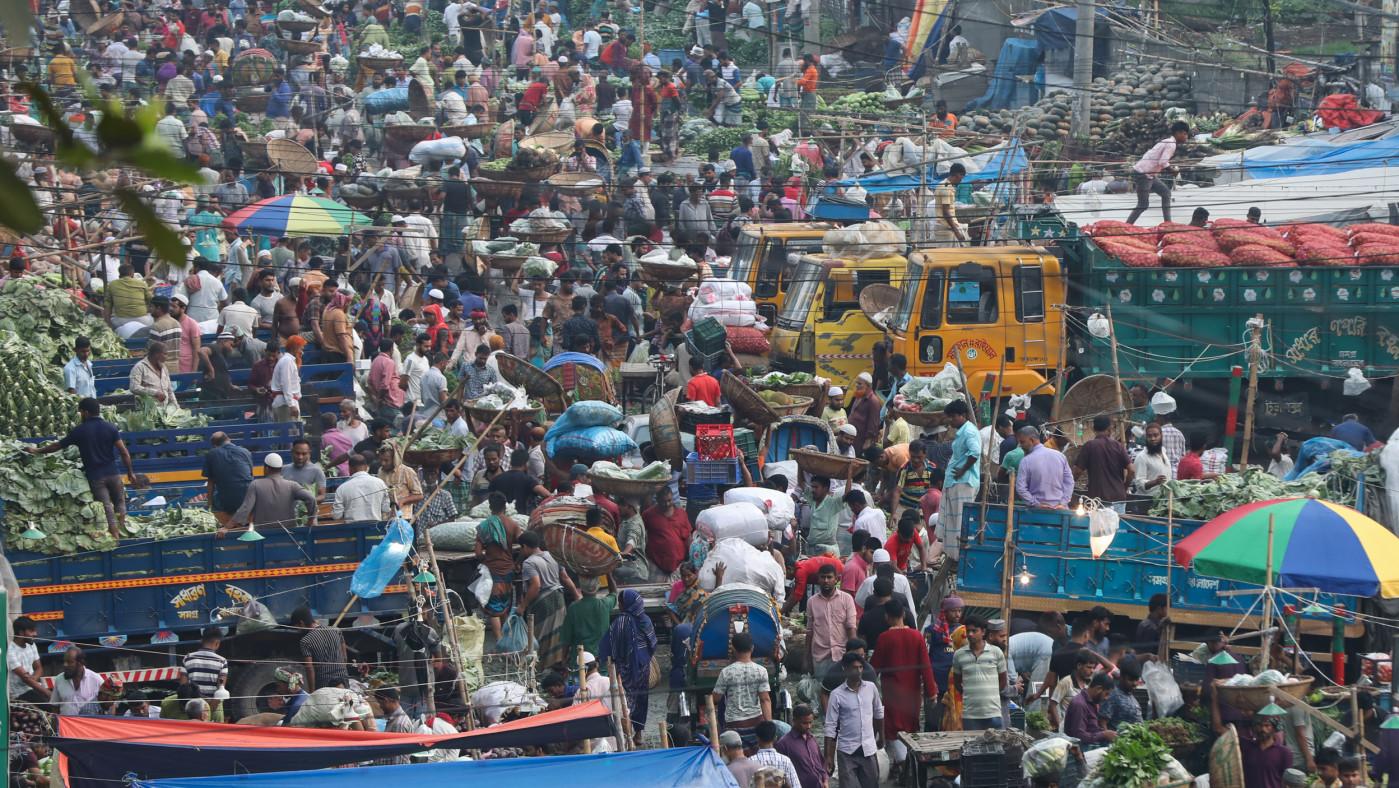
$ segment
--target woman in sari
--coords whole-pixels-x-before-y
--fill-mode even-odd
[[[684,115],[684,110],[679,91],[670,73],[662,70],[658,75],[658,96],[660,104],[660,125],[659,138],[661,149],[660,160],[666,162],[673,161],[679,153],[679,127]]]
[[[595,118],[597,110],[597,98],[596,85],[593,77],[581,68],[575,70],[574,89],[573,96],[576,109],[576,117],[580,120],[584,118]]]
[[[659,100],[657,89],[652,82],[651,70],[638,62],[631,70],[632,87],[631,96],[633,111],[628,127],[633,140],[638,140],[643,150],[649,145]]]
[[[646,615],[642,598],[636,591],[628,589],[622,591],[619,602],[620,614],[613,621],[602,641],[597,655],[601,664],[611,658],[626,697],[634,737],[639,737],[646,725],[648,709],[648,697],[652,659],[657,646],[657,638],[650,620]]]

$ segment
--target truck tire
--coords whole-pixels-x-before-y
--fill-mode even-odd
[[[303,664],[284,656],[274,656],[271,660],[259,661],[242,667],[231,675],[228,687],[231,696],[225,714],[225,721],[232,723],[254,714],[282,710],[270,708],[266,698],[275,692],[275,672],[280,667],[302,674],[304,679],[305,669]]]

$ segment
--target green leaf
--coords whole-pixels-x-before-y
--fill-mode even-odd
[[[62,147],[67,147],[75,144],[72,130],[68,125],[62,113],[54,103],[49,94],[41,87],[34,83],[25,82],[19,85],[20,89],[29,96],[39,113],[40,117],[44,124],[52,128],[57,136],[57,146]],[[0,6],[8,4],[0,1]]]
[[[97,136],[104,146],[113,150],[119,150],[138,147],[143,142],[145,134],[140,124],[120,111],[114,102],[109,102],[96,129]]]
[[[29,3],[12,1],[0,3],[0,33],[11,47],[24,47],[29,45],[28,36],[34,21]]]
[[[17,175],[14,167],[8,159],[0,158],[0,224],[23,233],[31,233],[43,228],[44,218],[37,205],[29,188]],[[0,8],[11,3],[0,2]]]
[[[115,193],[124,211],[131,217],[143,234],[146,241],[161,259],[182,267],[186,261],[185,248],[178,235],[168,228],[136,194],[126,189],[121,189]]]

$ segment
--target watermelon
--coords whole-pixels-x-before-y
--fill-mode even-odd
[[[1259,244],[1247,244],[1231,249],[1229,256],[1234,265],[1253,266],[1267,266],[1290,265],[1296,264],[1294,259],[1289,255],[1265,245]]]

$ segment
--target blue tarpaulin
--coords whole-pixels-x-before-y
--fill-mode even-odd
[[[1018,144],[1011,144],[1004,148],[977,156],[978,160],[984,160],[984,166],[977,172],[967,174],[963,180],[964,184],[993,181],[1022,171],[1029,165],[1023,147]],[[917,190],[922,184],[918,173],[914,171],[894,175],[879,173],[870,176],[842,180],[839,184],[842,188],[849,188],[857,185],[870,194]],[[931,187],[944,180],[944,176],[937,175],[933,167],[929,166],[927,185]]]
[[[177,778],[131,783],[139,788],[380,788],[386,785],[412,785],[416,788],[455,787],[465,785],[488,785],[494,788],[521,788],[550,785],[572,788],[614,788],[618,786],[654,786],[694,788],[739,788],[730,771],[707,746],[606,754],[447,762],[362,768],[232,775],[225,777]]]
[[[1242,164],[1231,162],[1222,167],[1242,167],[1251,178],[1262,179],[1301,176],[1324,175],[1368,168],[1390,166],[1399,160],[1399,139],[1390,138],[1338,145],[1324,144],[1303,144],[1265,147],[1242,152]]]
[[[980,109],[996,110],[1033,104],[1038,98],[1034,87],[1021,81],[1019,76],[1034,74],[1043,56],[1043,49],[1037,41],[1028,39],[1010,38],[1004,40],[985,94],[967,104],[965,112]]]

